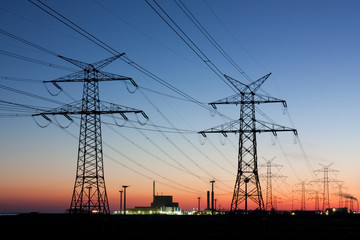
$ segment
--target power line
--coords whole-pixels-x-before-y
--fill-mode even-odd
[[[72,29],[89,40],[102,48],[108,52],[114,55],[121,54],[119,52],[108,45],[73,22],[61,14],[39,0],[36,0],[41,3],[44,7],[42,7],[35,3],[31,0],[28,0],[33,4],[41,9],[48,14],[64,24]],[[201,102],[172,85],[153,73],[143,67],[129,58],[125,54],[120,57],[120,59],[137,70],[141,72],[162,85],[168,88],[176,93],[201,107],[206,109],[213,113],[223,117],[231,121],[231,118],[221,113],[205,104]],[[46,7],[47,9],[43,8]],[[53,14],[50,13],[53,12]]]
[[[202,103],[186,94],[169,84],[168,83],[149,71],[145,69],[131,60],[125,56],[121,58],[127,63],[134,67],[138,70],[144,73],[150,77],[164,85],[172,90],[196,103],[201,106],[225,118],[229,118],[208,106],[203,103]],[[93,35],[89,33],[82,28],[75,24],[67,18],[63,16],[62,15],[38,0],[41,4],[45,6],[56,14],[56,15],[60,17],[57,17],[53,14],[43,8],[40,7],[40,8],[66,25],[69,26],[69,24],[72,24],[76,27],[70,27],[77,32],[82,31],[81,35],[83,35],[87,34],[91,36],[86,38],[90,40],[90,41],[97,42],[97,45],[101,45],[99,43],[106,45],[101,47],[109,52],[110,52],[108,48],[109,46],[97,38]],[[171,144],[176,147],[179,151],[183,153],[184,156],[191,160],[191,158],[184,152],[180,149],[173,143]],[[65,21],[63,21],[58,18],[61,17],[66,20]],[[200,167],[197,163],[193,163],[197,166]],[[35,4],[35,5],[39,7],[39,5]],[[204,170],[202,171],[206,172],[208,171]],[[210,176],[209,172],[207,174]],[[31,0],[29,1],[33,3]],[[111,50],[115,50],[113,49],[111,48]],[[115,49],[116,53],[119,53],[116,51]],[[67,23],[64,22],[66,21]],[[225,82],[228,84],[226,81]]]
[[[214,10],[206,0],[203,0],[204,3],[211,12],[222,26],[234,41],[244,52],[254,60],[258,65],[262,67],[266,70],[266,67],[259,62],[242,44],[240,42],[231,32],[227,26],[220,18],[215,12]]]
[[[178,132],[192,147],[206,158],[215,165],[225,171],[231,174],[233,174],[227,170],[212,159],[206,154],[203,152],[196,146],[185,136],[180,132]],[[140,91],[140,92],[146,99],[157,111],[168,124],[170,124],[174,129],[175,127],[171,121],[159,110],[151,100],[151,99],[147,97],[143,91]],[[194,161],[196,160],[191,160],[195,165],[199,167],[199,165]],[[211,177],[213,177],[214,176],[208,175]],[[207,171],[206,172],[209,174]],[[203,171],[205,171],[204,169]]]
[[[8,32],[2,29],[0,29],[0,33],[24,43],[37,49],[44,52],[54,56],[59,56],[58,54],[52,51],[42,47],[38,45],[26,40]]]
[[[177,0],[181,3],[181,5],[175,0],[173,0],[176,4],[185,14],[191,21],[200,31],[212,44],[238,71],[248,80],[251,81],[251,78],[241,69],[223,49],[209,33],[203,26],[190,11],[186,6],[181,0]],[[311,173],[313,173],[313,169],[311,165],[310,161],[305,151],[298,135],[296,135],[299,145],[299,147],[305,159],[306,163],[307,166]],[[236,39],[231,33],[227,27],[226,27],[215,13],[213,9],[209,6],[209,4],[204,1],[204,2],[210,10],[218,20],[237,43],[243,48],[244,48]],[[294,123],[289,112],[287,108],[285,108],[292,127],[293,128],[295,129]],[[257,108],[258,113],[260,111],[262,116],[269,119],[270,118],[263,113]],[[247,50],[246,52],[260,65],[261,65]],[[262,91],[267,94],[264,90],[260,89]],[[271,122],[273,122],[272,119]],[[291,164],[290,161],[289,164]]]
[[[123,125],[118,124],[117,122],[113,123],[103,121],[102,123],[112,126],[117,126],[117,127],[134,129],[138,130],[152,132],[165,133],[169,133],[180,134],[178,133],[187,134],[197,134],[197,132],[190,130],[181,129],[171,128],[163,126],[157,125],[151,123],[147,123],[145,124],[155,128],[148,128],[135,126],[131,125],[131,126]],[[131,123],[136,121],[128,120],[130,119],[124,121],[129,122]]]
[[[5,80],[19,82],[26,82],[30,83],[28,82],[35,83],[41,83],[44,81],[42,80],[31,79],[25,78],[14,77],[8,76],[0,76],[1,81],[2,80]]]
[[[16,39],[22,42],[30,45],[37,48],[37,49],[50,53],[50,51],[48,51],[45,49],[35,44],[30,43],[30,42],[18,37],[15,37],[15,39]],[[62,58],[62,56],[58,54],[55,53],[51,55],[55,55]],[[15,35],[10,35],[9,33],[9,36],[13,37],[13,39]]]
[[[230,77],[228,79],[239,92],[237,95],[228,97],[211,103],[209,104],[215,107],[218,104],[231,104],[240,105],[240,117],[239,119],[198,133],[206,137],[206,133],[220,133],[227,137],[227,133],[239,133],[239,143],[238,166],[238,170],[231,207],[231,211],[237,212],[239,210],[240,204],[244,203],[245,212],[247,212],[247,206],[248,198],[254,202],[258,209],[264,209],[264,205],[258,173],[257,158],[257,148],[256,133],[270,132],[276,136],[278,132],[292,131],[296,136],[297,132],[296,129],[289,128],[276,124],[263,122],[256,119],[255,114],[255,104],[270,103],[276,103],[280,102],[286,107],[286,101],[268,96],[265,99],[263,95],[255,93],[257,91],[270,75],[269,73],[263,77],[246,85]]]
[[[165,164],[182,172],[197,178],[199,179],[203,179],[200,176],[194,173],[190,170],[185,168],[182,164],[177,161],[175,162],[178,163],[180,167],[177,167],[177,166],[170,163],[158,156],[153,153],[152,153],[130,139],[115,129],[109,126],[108,126],[109,128],[120,136],[125,139],[132,144],[149,155]],[[166,153],[167,157],[168,156],[170,155]],[[208,182],[208,180],[205,180],[205,182]],[[164,150],[162,150],[160,151],[164,152]]]
[[[173,87],[172,85],[168,85],[168,83],[164,83],[162,79],[140,66],[136,63],[131,60],[125,56],[124,55],[121,59],[138,70],[142,72],[153,79],[166,86],[173,90],[183,96],[187,96],[186,95],[182,95],[184,93],[180,92],[177,92],[177,89],[175,88],[171,88]],[[197,101],[193,101],[199,105],[204,107],[203,103]],[[94,41],[94,39],[92,40],[88,38],[90,41]],[[188,98],[193,100],[195,100],[192,98]],[[99,42],[97,43],[101,45]],[[111,52],[108,50],[107,50],[107,51]],[[217,112],[216,112],[217,114],[219,113]],[[81,34],[82,35],[85,33]],[[103,48],[106,50],[104,47]],[[93,36],[92,34],[91,36]],[[209,109],[208,107],[207,109]]]
[[[121,16],[121,11],[120,14],[119,14],[114,7],[111,8],[104,5],[103,0],[101,3],[97,0],[93,0],[98,6],[102,8],[116,18],[118,21],[123,23],[135,30],[142,35],[156,43],[160,46],[179,56],[184,59],[200,66],[204,66],[198,63],[198,62],[193,60],[193,59],[186,56],[174,49],[168,46],[167,45],[148,34],[144,31],[137,27],[133,24],[126,20]]]
[[[209,3],[204,0],[203,1],[204,3],[212,13],[218,21],[224,28],[237,44],[239,46],[255,61],[258,65],[265,69],[267,68],[262,64],[245,48],[231,32],[226,25],[221,20],[210,5],[209,4]],[[301,141],[299,135],[297,135],[296,138],[299,144],[298,145],[303,155],[307,166],[311,173],[313,174],[313,168],[309,158],[306,153]],[[289,111],[286,107],[285,109],[288,117],[292,128],[295,128],[295,126]],[[267,92],[265,92],[261,89],[265,94]],[[180,2],[182,1],[180,0],[179,0]]]
[[[29,109],[38,111],[38,110],[42,111],[47,108],[41,108],[37,106],[23,104],[12,102],[7,101],[3,100],[0,100],[3,106],[3,108],[6,108],[6,106],[13,106],[8,108],[11,109],[16,110],[20,110]],[[25,110],[27,111],[29,110]]]
[[[183,101],[192,102],[194,102],[186,98],[182,98],[172,95],[160,92],[156,90],[150,89],[145,87],[139,86],[138,88],[146,91],[154,93],[160,95],[170,98],[171,98]],[[205,104],[204,102],[203,104]]]
[[[15,93],[23,95],[34,98],[44,101],[51,102],[56,104],[63,105],[66,103],[62,102],[48,98],[41,96],[37,95],[33,93],[28,92],[14,88],[3,85],[0,85],[0,88],[8,91],[15,92]]]
[[[103,144],[111,149],[129,161],[130,161],[135,164],[139,167],[144,169],[149,172],[163,179],[179,186],[181,186],[191,190],[192,192],[198,194],[200,191],[189,187],[181,184],[181,183],[176,182],[170,179],[169,178],[162,175],[139,163],[131,158],[110,145],[108,143],[104,142],[103,143]]]
[[[248,81],[251,81],[251,79],[244,71],[226,52],[220,45],[210,34],[191,12],[185,4],[180,0],[177,0],[182,4],[180,4],[175,0],[173,0],[176,4],[191,21],[197,28],[209,41],[220,53],[232,66],[237,69],[239,73],[243,75]]]
[[[230,83],[224,78],[224,74],[221,71],[203,52],[190,38],[179,26],[167,13],[158,3],[154,0],[153,1],[160,10],[170,21],[166,20],[164,16],[152,5],[147,1],[149,0],[144,0],[158,16],[172,29],[189,48],[208,66],[222,81],[234,91],[236,92],[236,91]]]
[[[133,159],[117,150],[117,149],[106,142],[103,141],[104,145],[105,145],[119,154],[126,159],[134,163],[138,166],[153,173],[157,176],[163,178],[164,180],[172,182],[174,184],[170,184],[157,180],[156,181],[164,185],[178,190],[196,194],[202,193],[202,192],[196,189],[191,188],[185,185],[180,184],[167,178],[162,176],[138,163]],[[110,156],[110,155],[104,153],[104,156],[110,160],[123,167],[137,174],[150,180],[154,180],[154,178],[147,175],[137,170],[126,165],[115,158]],[[75,139],[79,139],[77,137],[65,129],[64,129],[60,127],[63,131]],[[182,186],[184,188],[176,187],[178,186]],[[54,125],[57,126],[59,125]]]
[[[182,150],[180,147],[171,140],[163,133],[161,133],[169,143],[175,147],[178,151],[184,155],[186,159],[187,159],[192,163],[198,168],[205,173],[212,179],[216,179],[213,175],[204,168],[199,165],[197,161],[196,161]],[[202,151],[196,146],[184,135],[180,132],[179,133],[182,137],[188,143],[198,152],[202,155],[208,160],[221,169],[231,174],[233,174],[233,173],[229,171],[215,161]],[[164,115],[146,95],[140,90],[142,94],[146,99],[157,111],[165,120],[167,122],[174,128],[176,128],[175,127],[171,121]],[[217,179],[217,182],[221,183],[223,185],[228,186],[221,181]],[[208,182],[209,180],[205,181]]]
[[[17,54],[2,50],[0,50],[0,54],[8,56],[22,60],[38,64],[46,66],[60,69],[68,71],[74,71],[75,69],[59,65],[50,63],[48,62],[43,61],[28,57]]]
[[[36,0],[43,6],[41,6],[33,1],[31,0],[27,0],[36,6],[56,19],[72,29],[81,35],[94,43],[105,50],[114,55],[116,55],[120,54],[120,53],[111,47],[80,27],[76,24],[44,3],[39,0]]]

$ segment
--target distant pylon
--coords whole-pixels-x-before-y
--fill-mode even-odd
[[[342,189],[343,191],[343,186],[344,182],[343,181],[339,181],[337,182],[339,190],[338,194],[339,200],[338,206],[339,204],[339,206],[337,207],[342,208],[343,204],[342,203],[343,201],[342,200],[343,194]]]
[[[323,202],[322,211],[324,211],[328,208],[330,208],[330,203],[329,184],[331,182],[337,182],[337,180],[329,178],[329,172],[337,173],[340,171],[338,170],[328,168],[333,164],[333,163],[326,165],[321,164],[319,163],[322,167],[322,169],[314,170],[314,174],[323,173],[323,178],[320,178],[314,181],[315,182],[322,183],[323,185]]]
[[[283,100],[271,97],[272,96],[258,94],[257,91],[270,75],[270,73],[254,81],[247,85],[240,82],[230,77],[225,75],[226,79],[233,85],[238,92],[234,95],[208,104],[216,109],[216,104],[231,104],[240,105],[240,119],[206,130],[198,132],[206,138],[206,133],[221,133],[226,137],[228,133],[239,133],[238,168],[230,210],[234,212],[240,211],[240,206],[243,202],[245,211],[247,213],[249,199],[256,205],[256,209],[264,210],[264,203],[262,195],[258,172],[257,157],[257,150],[256,133],[269,132],[275,134],[280,131],[291,131],[297,134],[297,130],[278,125],[274,123],[270,123],[258,120],[255,115],[255,106],[264,103],[282,103],[286,108],[286,102]]]
[[[272,189],[273,191],[272,184],[272,180],[275,179],[284,179],[287,177],[272,172],[272,168],[277,168],[279,171],[283,166],[283,165],[271,163],[277,157],[271,158],[273,159],[268,160],[263,157],[263,159],[267,162],[264,164],[260,164],[259,167],[266,167],[266,175],[264,176],[266,179],[266,198],[265,209],[269,211],[273,209],[275,209],[273,204],[273,200]]]
[[[301,185],[301,206],[300,210],[303,211],[307,210],[306,209],[306,191],[305,184],[306,186],[306,181],[303,181],[298,184]]]
[[[118,113],[127,121],[126,113],[141,113],[146,119],[147,117],[143,111],[110,103],[101,103],[99,95],[99,82],[106,81],[127,80],[132,82],[135,87],[137,86],[133,79],[119,75],[101,71],[99,70],[123,55],[121,54],[90,64],[60,56],[59,57],[83,69],[79,71],[65,76],[52,81],[46,81],[43,83],[51,83],[57,88],[62,90],[58,83],[61,82],[83,82],[83,90],[82,101],[69,104],[56,108],[50,111],[34,114],[34,116],[40,115],[50,122],[50,118],[46,115],[62,115],[72,121],[69,115],[81,115],[76,175],[72,198],[70,206],[70,213],[98,213],[109,214],[110,212],[105,183],[103,159],[101,124],[100,114],[111,114]]]
[[[313,198],[314,202],[314,209],[315,211],[319,211],[320,207],[319,209],[319,191],[313,190],[315,191],[310,191],[310,194],[314,194],[314,196],[307,199],[312,200]]]

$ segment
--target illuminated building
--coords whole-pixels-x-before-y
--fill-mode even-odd
[[[173,196],[166,195],[155,195],[155,180],[153,183],[153,202],[152,202],[150,207],[135,207],[132,209],[127,209],[127,214],[176,214],[174,215],[182,214],[181,208],[179,207],[179,203],[175,202],[173,202]]]

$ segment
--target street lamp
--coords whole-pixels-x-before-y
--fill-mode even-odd
[[[120,215],[122,211],[122,195],[123,191],[121,190],[119,190],[120,196]]]
[[[124,192],[124,215],[126,215],[126,188],[130,186],[123,185],[122,188],[123,186]]]

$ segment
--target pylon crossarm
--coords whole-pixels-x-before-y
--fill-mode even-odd
[[[142,114],[142,115],[147,121],[149,118],[145,113],[144,111],[137,109],[124,106],[112,103],[108,103],[111,105],[109,107],[105,106],[105,108],[108,108],[108,111],[112,111],[114,113],[120,113],[121,116],[126,120],[128,120],[124,113],[133,113],[138,114],[138,113]]]
[[[226,132],[227,133],[253,133],[251,132],[257,133],[270,132],[274,134],[276,136],[278,131],[279,132],[285,132],[290,131],[297,135],[297,130],[292,128],[290,128],[283,126],[277,124],[264,122],[265,121],[256,120],[257,125],[256,129],[251,129],[245,130],[239,129],[240,120],[235,120],[230,122],[208,129],[203,131],[197,132],[205,137],[206,137],[206,133],[221,133],[225,136],[227,136]]]
[[[278,132],[286,132],[290,131],[292,132],[297,136],[298,134],[296,129],[290,128],[280,125],[274,123],[270,123],[259,120],[256,120],[257,125],[257,129],[255,130],[254,131],[258,133],[267,132],[272,132],[276,137],[277,133]]]
[[[62,106],[58,107],[48,111],[41,112],[41,113],[34,114],[31,116],[42,116],[47,120],[49,120],[44,117],[47,115],[61,115],[74,114],[81,111],[81,101],[77,101],[75,102],[70,104],[66,104]]]
[[[84,80],[84,72],[81,70],[74,73],[69,74],[51,81],[43,81],[43,83],[52,83],[56,86],[54,83],[63,82],[83,82]]]
[[[108,114],[113,114],[117,113],[121,115],[123,119],[127,121],[128,117],[125,115],[128,113],[140,114],[146,119],[145,123],[141,123],[138,118],[138,120],[141,125],[145,125],[149,118],[144,111],[133,108],[128,107],[112,103],[105,103],[107,104],[102,103],[101,109],[98,111],[93,110],[91,111],[83,111],[81,107],[81,102],[79,101],[72,104],[67,104],[54,109],[50,111],[43,112],[31,115],[34,117],[38,116],[42,116],[46,121],[50,123],[51,119],[46,115],[62,115],[70,121],[73,122],[73,119],[68,115],[79,115]]]
[[[255,102],[255,104],[270,103],[282,103],[284,107],[287,107],[286,101],[284,100],[273,97],[266,95],[259,94],[255,94],[254,104]]]
[[[264,76],[255,81],[253,81],[253,82],[249,84],[249,89],[250,87],[251,91],[255,93],[267,79],[272,74],[270,73],[269,73]]]
[[[78,60],[73,59],[59,55],[58,57],[78,67],[82,69],[85,69],[90,68],[91,64],[86,63]]]
[[[239,126],[240,120],[235,120],[230,122],[211,128],[203,131],[197,132],[205,137],[206,137],[206,133],[221,133],[225,136],[227,136],[226,133],[235,133],[239,132]]]
[[[239,93],[216,101],[209,103],[209,105],[211,105],[215,110],[216,108],[216,106],[214,105],[221,104],[239,104],[241,101],[241,93],[240,95]]]
[[[99,74],[99,81],[108,81],[125,80],[129,80],[135,87],[139,87],[138,86],[134,80],[132,78],[124,76],[117,74],[110,73],[102,71],[100,71]]]
[[[117,59],[123,56],[124,54],[125,56],[125,53],[121,53],[103,60],[101,60],[92,64],[92,65],[95,69],[99,70],[106,66]]]
[[[271,74],[271,73],[268,74],[254,81],[247,85],[247,84],[242,83],[239,81],[229,76],[225,75],[224,76],[240,93],[251,92],[251,93],[255,93],[267,79]]]
[[[84,70],[90,70],[88,71],[95,69],[99,70],[125,54],[126,53],[123,53],[116,55],[103,60],[98,61],[92,64],[87,63],[77,60],[66,57],[59,55],[58,57],[80,68]]]
[[[124,76],[117,74],[110,73],[102,71],[98,71],[97,73],[97,77],[96,78],[84,79],[84,71],[79,71],[50,81],[44,81],[44,83],[52,83],[57,87],[55,83],[66,82],[80,82],[89,81],[87,82],[95,81],[99,82],[104,81],[110,81],[129,80],[136,87],[138,87],[134,80],[132,78]]]
[[[212,102],[208,104],[212,106],[216,109],[215,105],[220,104],[236,104],[234,105],[243,104],[254,104],[273,103],[282,103],[284,107],[287,107],[286,101],[284,100],[265,95],[259,94],[255,94],[253,100],[243,100],[246,99],[253,99],[251,98],[243,98],[242,100],[242,94],[239,93],[213,102]],[[250,93],[244,93],[247,94],[252,94]]]
[[[236,89],[240,92],[245,92],[247,88],[248,90],[249,88],[249,86],[229,76],[224,74],[224,76]]]

